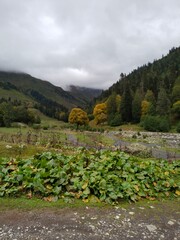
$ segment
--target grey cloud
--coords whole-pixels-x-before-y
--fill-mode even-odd
[[[179,47],[180,31],[180,0],[135,0],[98,0],[93,0],[89,1],[85,0],[30,0],[0,0],[0,69],[15,70],[26,72],[37,77],[51,81],[53,84],[64,87],[70,84],[93,87],[106,88],[117,81],[121,72],[128,73],[135,68],[160,57],[168,52],[173,47]]]

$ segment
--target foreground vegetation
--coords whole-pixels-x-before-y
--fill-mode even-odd
[[[0,158],[0,196],[19,196],[24,195],[30,198],[36,196],[48,201],[56,201],[60,198],[68,202],[72,199],[81,199],[87,203],[92,198],[98,201],[106,202],[110,203],[117,202],[122,199],[136,201],[142,198],[155,199],[153,198],[167,196],[172,193],[176,196],[180,195],[179,172],[180,161],[175,161],[171,163],[161,160],[142,160],[128,155],[122,152],[117,151],[113,152],[107,151],[90,151],[80,148],[72,155],[57,154],[49,152],[38,154],[33,157],[26,159],[19,158],[15,159]]]

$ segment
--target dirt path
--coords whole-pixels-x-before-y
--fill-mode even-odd
[[[7,210],[0,211],[0,240],[36,240],[56,240],[54,239],[69,240],[71,239],[76,240],[91,240],[125,240],[129,239],[136,240],[146,239],[155,240],[180,240],[180,209],[178,201],[167,202],[160,203],[136,204],[132,204],[125,208],[121,207],[109,207],[105,208],[89,207],[73,208],[34,210],[29,211]]]

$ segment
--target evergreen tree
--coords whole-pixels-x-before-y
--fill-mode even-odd
[[[132,97],[130,89],[129,84],[127,81],[124,86],[124,90],[121,101],[120,110],[122,118],[122,121],[125,122],[131,122],[132,120]]]
[[[155,115],[156,113],[156,102],[154,94],[151,90],[147,90],[144,100],[148,102],[149,102],[149,106],[147,112],[147,114],[151,115]]]
[[[133,120],[136,124],[137,123],[140,121],[141,115],[141,103],[143,99],[143,95],[141,90],[139,89],[137,89],[132,103],[132,114]]]
[[[172,97],[173,103],[179,100],[180,100],[180,77],[176,79],[172,92]]]
[[[158,94],[157,104],[156,109],[157,114],[162,116],[164,115],[168,115],[170,111],[170,99],[169,101],[168,97],[164,88],[160,88],[160,90]]]
[[[108,99],[106,103],[107,109],[107,113],[108,115],[113,114],[115,114],[117,112],[116,99],[116,94],[117,93],[113,92]]]

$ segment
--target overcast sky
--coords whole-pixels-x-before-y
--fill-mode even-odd
[[[58,86],[64,87],[70,84],[92,87],[107,88],[117,81],[121,72],[127,74],[137,67],[166,55],[171,48],[180,46],[180,0],[0,0],[0,69],[22,71],[42,79],[47,80]]]

